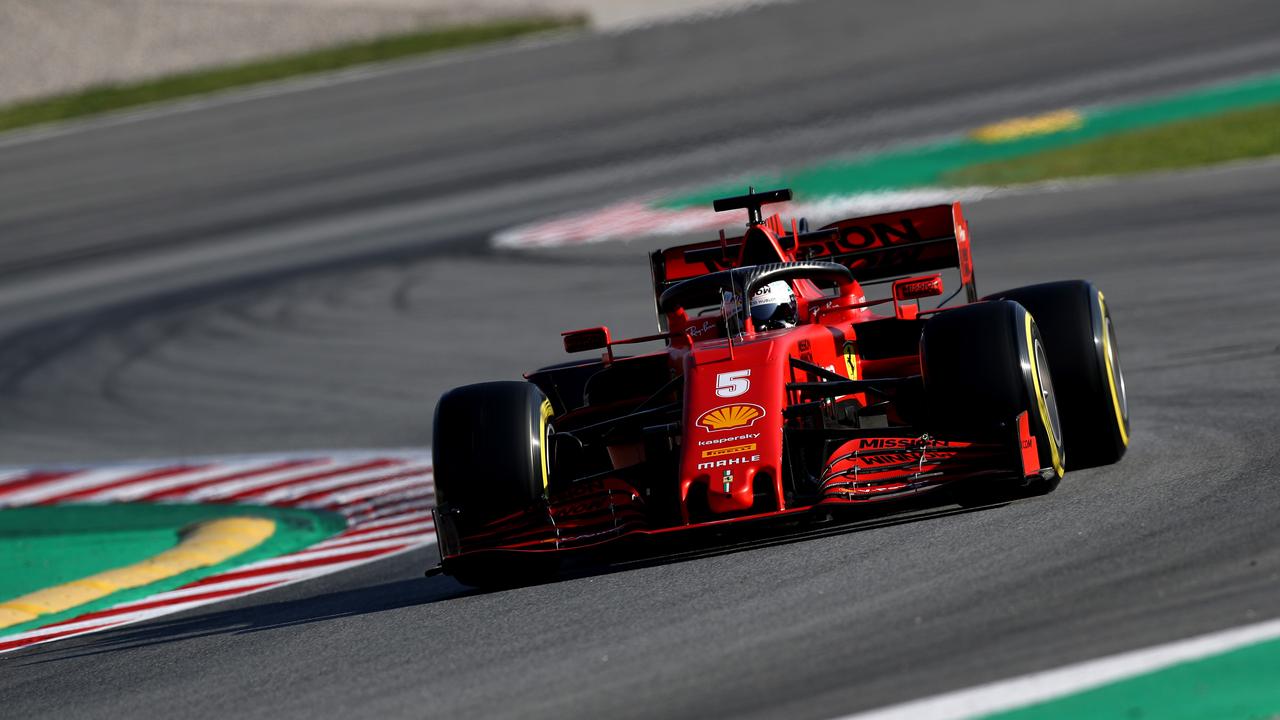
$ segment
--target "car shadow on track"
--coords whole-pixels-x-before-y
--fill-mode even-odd
[[[181,641],[228,634],[239,635],[377,613],[430,604],[472,594],[469,589],[446,578],[411,578],[334,592],[203,613],[197,616],[157,620],[78,638],[85,645],[71,648],[59,641],[20,652],[13,660],[17,665],[31,665],[106,654]]]
[[[692,549],[663,552],[639,553],[632,557],[605,563],[589,563],[564,567],[553,582],[600,575],[640,568],[690,561],[756,549],[785,545],[841,535],[977,512],[1005,506],[1007,501],[966,507],[926,505],[920,508],[888,515],[874,514],[862,519],[847,518],[842,521],[829,520],[824,522],[811,523],[785,531],[749,532],[723,538],[721,541]]]

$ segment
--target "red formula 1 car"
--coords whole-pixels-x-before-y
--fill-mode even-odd
[[[568,352],[602,351],[600,357],[536,370],[523,382],[492,382],[458,388],[441,397],[434,420],[435,516],[442,571],[477,587],[526,582],[553,571],[564,555],[635,539],[773,520],[839,516],[839,509],[887,504],[928,493],[957,502],[1002,500],[1051,492],[1067,469],[1117,462],[1128,444],[1128,410],[1114,330],[1102,293],[1086,280],[1027,286],[980,299],[976,291],[968,230],[958,203],[844,220],[812,232],[761,212],[764,205],[791,199],[790,191],[780,190],[718,200],[715,210],[746,210],[750,220],[744,235],[656,251],[650,256],[660,333],[641,338],[615,339],[602,327],[563,333]],[[615,348],[639,342],[664,342],[662,351],[624,357]],[[944,273],[958,277],[958,289],[924,310],[920,300],[944,296]]]

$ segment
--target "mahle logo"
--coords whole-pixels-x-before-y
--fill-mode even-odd
[[[729,466],[752,464],[761,462],[761,456],[758,454],[747,457],[735,457],[711,461],[699,462],[696,466],[698,470],[714,469]]]
[[[697,420],[696,424],[711,432],[716,432],[737,429],[751,426],[766,414],[763,407],[753,404],[731,404],[718,407],[703,413]]]

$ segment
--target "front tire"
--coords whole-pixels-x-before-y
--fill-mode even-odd
[[[1124,377],[1120,363],[1114,324],[1102,293],[1088,281],[1074,280],[1028,286],[999,293],[990,297],[1018,302],[1030,312],[1042,332],[1054,378],[1058,385],[1065,444],[1070,450],[1069,469],[1081,469],[1115,463],[1123,457],[1129,441],[1130,421]]]
[[[434,422],[433,457],[436,499],[439,510],[448,515],[462,537],[500,518],[532,508],[545,500],[550,474],[548,442],[552,412],[551,403],[537,387],[528,382],[504,381],[463,386],[445,394],[437,405]],[[441,558],[444,572],[469,585],[480,587],[502,587],[536,581],[554,573],[555,567],[544,558],[494,554]]]
[[[998,301],[974,304],[938,313],[925,323],[921,338],[922,370],[930,427],[942,437],[980,440],[1001,433],[1008,433],[1012,422],[1024,411],[1028,414],[1029,426],[1036,439],[1042,473],[1036,477],[1019,479],[1012,487],[999,489],[999,494],[1016,497],[1045,494],[1056,488],[1065,471],[1060,416],[1044,343],[1031,315],[1019,303]]]

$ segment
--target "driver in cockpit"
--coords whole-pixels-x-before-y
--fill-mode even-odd
[[[757,289],[750,301],[750,312],[753,328],[758,332],[794,327],[797,323],[797,307],[794,293],[787,281],[775,281]]]

